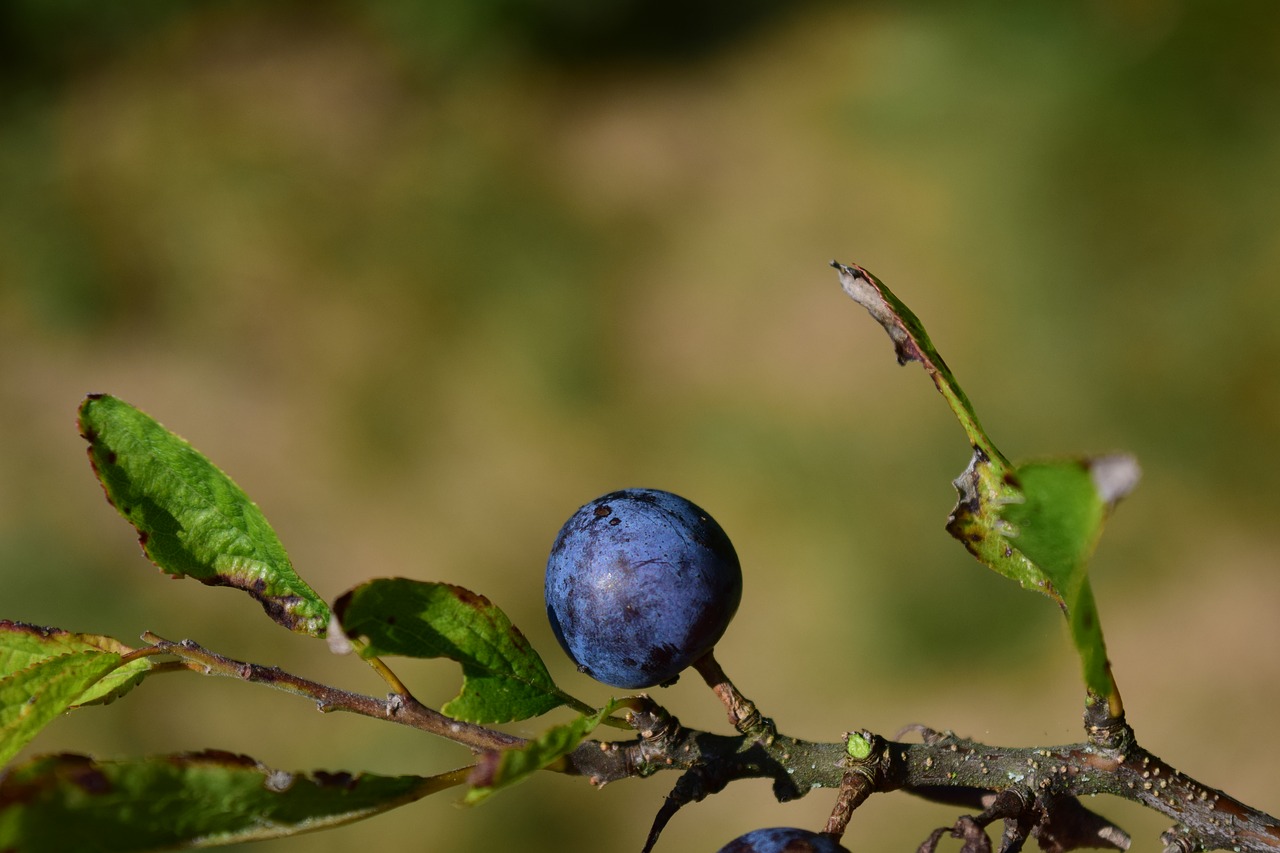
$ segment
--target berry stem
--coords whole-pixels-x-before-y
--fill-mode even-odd
[[[730,724],[741,733],[766,741],[772,740],[776,735],[776,729],[772,720],[762,715],[754,703],[739,691],[725,673],[715,658],[713,649],[694,662],[693,666],[725,706]]]

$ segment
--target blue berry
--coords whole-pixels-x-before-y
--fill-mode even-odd
[[[772,828],[753,831],[737,838],[721,849],[718,853],[850,853],[847,849],[828,836],[797,828]]]
[[[601,496],[578,509],[558,533],[547,564],[545,593],[548,616],[558,641],[580,669],[605,684],[624,689],[637,689],[667,683],[710,650],[724,633],[740,602],[742,583],[740,564],[731,542],[719,525],[700,507],[670,492],[647,489],[626,489]]]

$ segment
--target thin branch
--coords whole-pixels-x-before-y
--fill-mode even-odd
[[[1121,718],[1086,727],[1091,738],[1085,742],[1045,748],[997,747],[919,726],[924,743],[893,742],[864,731],[872,747],[864,760],[849,757],[846,742],[809,742],[779,734],[767,739],[754,734],[720,735],[687,728],[652,699],[642,696],[628,700],[629,720],[640,737],[621,743],[583,742],[555,769],[589,778],[596,786],[666,770],[695,771],[702,783],[698,792],[711,793],[738,779],[771,778],[778,801],[794,800],[818,788],[844,789],[832,819],[839,825],[872,793],[906,790],[929,798],[965,802],[989,801],[988,795],[1011,792],[1000,801],[1025,803],[1022,814],[1002,816],[1009,821],[1034,816],[1036,827],[1070,823],[1079,796],[1107,794],[1138,802],[1173,819],[1177,825],[1163,836],[1170,849],[1203,850],[1226,849],[1249,853],[1280,852],[1280,821],[1186,775],[1137,745],[1131,729]],[[280,670],[224,657],[189,640],[171,642],[148,632],[143,638],[193,671],[265,685],[314,700],[321,711],[344,711],[403,724],[456,742],[477,752],[510,749],[526,745],[525,739],[445,716],[400,693],[381,699],[328,686]],[[866,781],[849,784],[850,772]]]
[[[277,668],[240,661],[217,654],[189,640],[174,643],[147,631],[142,638],[158,648],[183,660],[191,670],[204,674],[230,677],[267,686],[314,700],[321,711],[344,711],[379,719],[386,719],[448,739],[468,747],[474,751],[501,750],[523,746],[527,741],[515,736],[451,718],[423,705],[411,696],[394,693],[383,699],[346,691],[296,676]]]

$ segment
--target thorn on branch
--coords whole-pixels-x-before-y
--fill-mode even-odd
[[[707,766],[695,766],[680,777],[653,819],[653,827],[649,831],[649,837],[640,853],[650,853],[658,842],[658,837],[678,811],[691,803],[698,803],[714,794],[721,793],[731,780],[712,775],[715,769]]]
[[[660,835],[676,812],[689,803],[700,801],[710,794],[717,793],[725,787],[726,782],[722,780],[714,780],[707,776],[702,767],[694,767],[680,777],[672,791],[667,797],[655,818],[642,853],[651,853]]]

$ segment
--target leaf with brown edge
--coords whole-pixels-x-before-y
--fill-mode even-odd
[[[330,617],[326,602],[295,572],[284,548],[262,512],[233,481],[191,445],[136,408],[110,395],[90,395],[80,407],[79,426],[87,442],[90,461],[110,503],[137,529],[144,552],[162,570],[177,577],[190,576],[205,584],[238,588],[254,596],[273,620],[295,632],[323,637]]]
[[[469,779],[472,786],[464,801],[467,805],[474,805],[484,801],[497,792],[524,780],[534,773],[548,767],[573,750],[619,707],[617,701],[612,701],[592,714],[584,714],[566,724],[554,726],[521,747],[502,751],[485,753],[477,763]]]
[[[99,634],[74,634],[59,628],[41,628],[41,626],[0,619],[0,676],[5,676],[54,657],[75,652],[110,652],[121,657],[134,651],[119,640]],[[140,657],[110,671],[76,698],[71,707],[76,708],[92,704],[109,704],[139,685],[154,665],[154,657]]]
[[[72,633],[62,629],[37,626],[9,620],[0,620],[0,677],[7,676],[47,659],[74,652],[103,651],[124,656],[135,650],[113,638],[101,635]],[[107,704],[122,696],[140,683],[153,666],[153,657],[141,657],[118,667],[105,675],[78,697],[71,707],[78,707],[91,704]]]
[[[274,770],[248,757],[217,751],[99,762],[87,756],[66,754],[37,757],[0,776],[0,850],[45,851],[93,850],[108,853],[226,845],[295,835],[359,821],[465,782],[470,767],[431,777]]]
[[[452,584],[424,582],[402,578],[369,580],[341,596],[334,604],[335,620],[347,637],[363,642],[358,652],[365,658],[394,655],[422,658],[448,658],[463,665],[463,685],[460,694],[440,709],[447,715],[467,722],[488,723],[516,721],[536,716],[573,701],[556,686],[539,655],[500,609],[483,596]]]
[[[7,763],[43,728],[63,713],[105,675],[121,665],[121,656],[114,653],[90,650],[63,654],[37,661],[0,679],[0,765]]]
[[[829,264],[838,271],[842,289],[884,328],[893,343],[899,364],[915,361],[921,363],[961,424],[972,445],[1001,475],[1012,467],[987,436],[978,419],[971,403],[944,360],[934,347],[921,321],[892,291],[870,272],[856,264],[843,264],[833,260]]]

